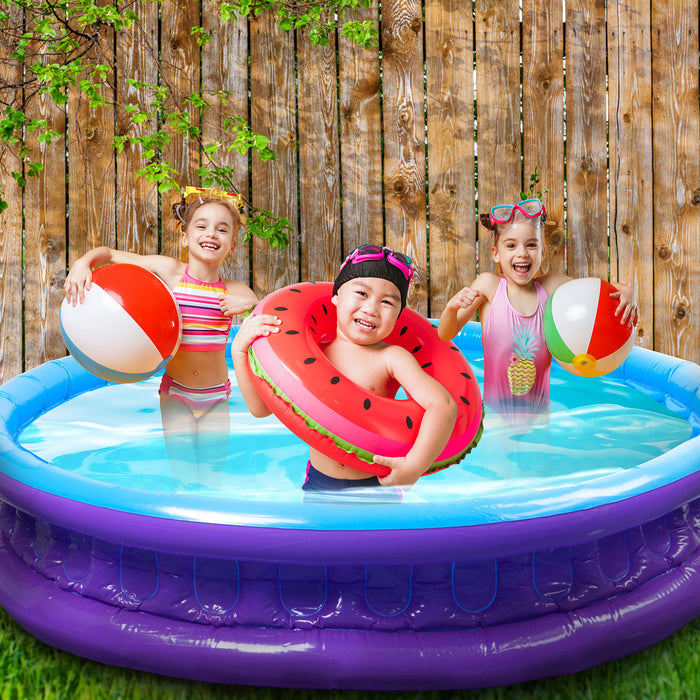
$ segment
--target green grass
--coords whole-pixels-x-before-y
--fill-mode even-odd
[[[700,697],[700,619],[696,620],[662,643],[629,657],[574,675],[485,690],[395,692],[317,691],[218,685],[185,681],[107,666],[88,661],[45,645],[26,632],[0,609],[0,699],[7,700],[69,698],[73,700],[129,699],[148,700],[216,700],[220,698],[230,700],[374,700],[388,696],[396,700],[464,700],[587,699],[594,700],[634,698],[634,700],[675,698],[691,700]]]

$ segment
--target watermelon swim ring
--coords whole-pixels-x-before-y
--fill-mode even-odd
[[[381,476],[387,475],[391,470],[372,461],[373,455],[402,456],[409,451],[418,433],[424,410],[411,398],[390,398],[378,395],[356,384],[340,373],[324,354],[321,346],[332,340],[336,332],[336,306],[331,302],[332,284],[311,282],[292,285],[271,293],[256,306],[252,313],[276,315],[282,322],[279,334],[258,337],[251,345],[249,359],[258,392],[265,403],[284,425],[315,449],[348,466]],[[458,415],[449,441],[427,473],[431,473],[459,462],[477,444],[482,432],[483,408],[479,385],[467,361],[455,344],[440,341],[434,326],[414,310],[404,308],[386,342],[399,345],[411,352],[424,370],[446,388],[458,405]]]

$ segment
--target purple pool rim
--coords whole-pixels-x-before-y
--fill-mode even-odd
[[[672,452],[693,467],[686,476],[649,491],[589,508],[526,520],[428,529],[340,530],[280,528],[152,517],[96,506],[35,489],[0,472],[0,603],[21,625],[47,644],[108,664],[203,681],[284,687],[401,690],[473,688],[501,685],[572,673],[639,651],[667,637],[700,614],[700,437],[700,371],[695,365],[647,352],[635,352],[619,376],[688,418],[695,437]],[[92,386],[90,379],[69,367],[52,397],[31,372],[20,380],[37,386],[28,401],[9,407],[10,390],[0,386],[0,420],[7,430],[0,437],[3,459],[32,458],[15,444],[17,433],[27,421],[59,402]]]

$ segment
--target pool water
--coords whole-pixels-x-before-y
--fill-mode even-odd
[[[283,426],[274,416],[258,420],[249,415],[231,374],[233,391],[230,401],[231,422],[227,453],[194,469],[185,464],[173,465],[167,455],[161,424],[158,394],[159,377],[136,384],[112,385],[87,392],[45,413],[27,427],[20,436],[21,445],[83,485],[98,488],[100,484],[137,491],[256,502],[299,503],[303,501],[302,485],[308,453],[306,445]],[[403,503],[485,499],[499,503],[521,494],[576,488],[584,482],[623,474],[687,441],[692,433],[688,422],[640,392],[609,379],[574,377],[553,365],[551,388],[552,412],[520,427],[489,410],[485,412],[483,437],[477,447],[459,464],[424,478],[403,494]],[[481,383],[483,360],[467,357]]]

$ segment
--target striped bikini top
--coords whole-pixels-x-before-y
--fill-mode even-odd
[[[228,293],[221,276],[216,283],[203,282],[189,276],[188,268],[173,290],[173,294],[180,308],[182,323],[182,336],[180,348],[190,351],[209,351],[224,350],[232,321],[232,317],[224,315],[220,307],[219,299],[221,294]]]

